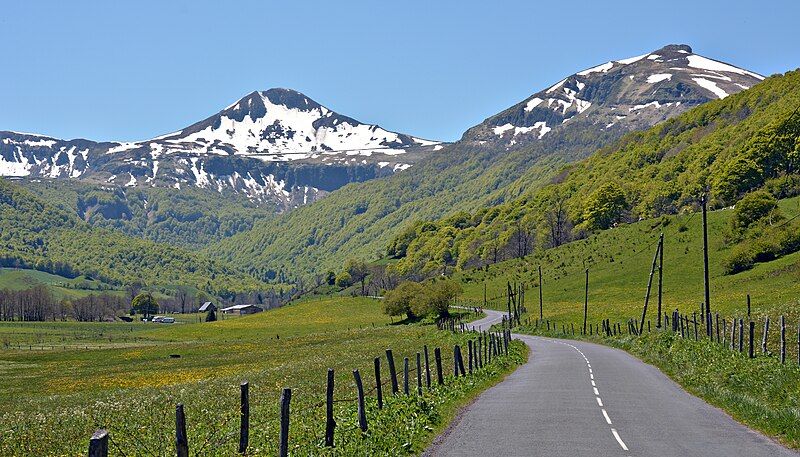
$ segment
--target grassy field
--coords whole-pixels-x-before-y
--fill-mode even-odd
[[[58,299],[65,298],[81,298],[93,293],[106,292],[112,294],[124,294],[123,290],[115,290],[108,285],[99,281],[80,276],[76,278],[68,278],[40,271],[28,269],[0,268],[0,289],[22,290],[41,285],[46,286]]]
[[[527,284],[526,304],[533,317],[538,317],[539,299],[537,265],[542,265],[543,275],[544,317],[549,320],[579,322],[583,315],[585,268],[590,269],[589,302],[589,320],[596,321],[605,318],[622,321],[641,314],[651,264],[659,235],[663,231],[665,235],[663,285],[664,312],[679,309],[683,314],[698,311],[703,297],[702,219],[700,214],[689,214],[654,220],[647,220],[597,233],[589,238],[564,245],[524,259],[517,259],[490,266],[488,271],[469,271],[455,274],[465,288],[464,300],[482,303],[484,283],[490,297],[504,295],[507,281]],[[723,238],[732,210],[709,212],[710,275],[712,311],[728,317],[746,314],[746,295],[751,294],[754,316],[772,315],[773,320],[783,313],[793,324],[799,320],[798,303],[800,296],[800,252],[770,262],[758,264],[751,270],[733,275],[724,275],[723,264],[730,251]],[[782,211],[789,217],[800,213],[800,198],[780,201]],[[492,307],[503,309],[506,305],[505,298],[491,302]],[[651,319],[655,320],[655,294],[650,301]]]
[[[158,326],[151,324],[97,324],[57,323],[35,324],[74,342],[101,335],[125,346],[92,350],[67,349],[38,351],[7,349],[0,351],[0,376],[4,381],[0,396],[0,455],[76,455],[84,452],[91,432],[102,426],[111,431],[113,454],[138,455],[167,455],[173,452],[175,404],[185,403],[191,450],[204,455],[234,455],[238,433],[239,382],[247,379],[251,385],[251,455],[275,455],[278,431],[278,397],[283,386],[293,388],[290,441],[295,455],[331,454],[320,445],[324,426],[324,392],[326,368],[336,369],[336,404],[338,453],[390,455],[419,452],[454,413],[457,406],[502,376],[525,358],[523,345],[515,344],[508,358],[474,376],[448,381],[446,386],[418,396],[391,398],[382,412],[376,410],[373,392],[367,405],[370,431],[363,435],[356,428],[353,369],[360,369],[368,392],[374,383],[373,358],[392,348],[399,369],[405,356],[411,358],[426,345],[442,347],[445,371],[452,366],[452,346],[466,337],[436,330],[434,325],[390,325],[389,318],[381,313],[379,303],[370,299],[336,298],[302,302],[260,314],[212,323],[190,323]],[[0,326],[0,336],[24,328],[27,324]],[[389,378],[384,364],[384,382]]]

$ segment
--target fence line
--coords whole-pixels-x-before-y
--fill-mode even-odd
[[[393,396],[423,395],[423,368],[425,372],[425,385],[429,391],[436,388],[431,382],[431,371],[427,345],[423,345],[424,359],[421,352],[416,352],[416,366],[409,366],[409,357],[404,358],[403,377],[403,393],[399,392],[399,383],[392,350],[388,348],[386,355],[390,378],[382,381],[380,356],[374,359],[375,375],[375,386],[366,390],[359,370],[353,370],[356,397],[334,398],[334,369],[328,368],[325,401],[308,405],[300,409],[291,410],[292,388],[283,388],[279,400],[280,410],[278,444],[280,457],[287,456],[291,438],[290,432],[291,416],[303,414],[322,407],[326,407],[324,443],[326,447],[334,447],[337,424],[334,415],[333,404],[338,403],[357,403],[357,428],[365,434],[368,430],[366,397],[377,391],[378,411],[383,407],[383,387],[391,384]],[[453,348],[454,378],[477,374],[493,360],[508,355],[508,346],[512,340],[511,322],[518,322],[520,316],[513,316],[509,319],[503,318],[501,331],[471,331],[460,318],[443,319],[437,323],[438,328],[473,336],[468,339],[468,371],[465,368],[461,346],[457,343]],[[245,455],[250,447],[249,437],[252,424],[250,416],[250,383],[245,381],[240,384],[240,400],[238,442],[238,453]],[[187,432],[186,407],[180,403],[175,407],[175,454],[179,457],[188,456],[191,448]],[[123,451],[113,440],[107,430],[99,429],[89,439],[88,457],[108,457],[110,441],[121,455]],[[449,377],[445,376],[442,364],[441,347],[434,347],[437,385],[443,385]],[[412,375],[416,376],[416,390],[409,389]],[[201,453],[210,442],[206,440],[198,448]]]

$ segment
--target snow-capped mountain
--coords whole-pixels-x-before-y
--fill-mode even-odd
[[[336,113],[296,91],[285,89],[273,89],[249,94],[215,115],[179,131],[144,141],[132,142],[95,142],[87,140],[63,140],[39,135],[0,131],[0,176],[36,178],[66,178],[128,186],[156,186],[169,187],[194,186],[244,194],[254,200],[277,203],[283,209],[311,202],[349,182],[368,180],[408,168],[417,160],[442,147],[440,143],[386,130],[376,125],[366,124]]]
[[[719,99],[748,88],[764,79],[761,75],[696,54],[686,45],[669,45],[656,51],[635,57],[607,62],[579,72],[503,111],[467,131],[461,140],[506,149],[514,149],[534,143],[564,144],[564,135],[571,135],[575,132],[600,136],[617,136],[624,132],[646,128],[658,122],[674,116],[690,108],[714,99]]]

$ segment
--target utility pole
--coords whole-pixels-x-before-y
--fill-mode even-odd
[[[710,305],[709,265],[708,254],[708,244],[707,221],[707,197],[705,193],[701,197],[702,210],[703,238],[704,275],[705,312],[706,328],[707,336],[711,337],[712,333],[710,324],[710,316],[711,312]]]
[[[589,271],[588,267],[585,271],[585,295],[584,310],[583,329],[583,333],[585,336],[587,329],[588,305],[588,301],[589,279]]]
[[[658,277],[658,299],[657,308],[658,314],[656,327],[661,329],[662,309],[662,293],[663,271],[663,263],[664,241],[663,231],[660,235],[659,246],[659,254]]]
[[[649,275],[646,293],[643,309],[640,323],[638,327],[638,332],[640,335],[643,331],[649,302],[651,290],[653,277],[661,249],[661,237],[657,246],[657,250],[653,258],[650,274]],[[660,314],[660,308],[659,311]]]
[[[540,320],[544,319],[543,318],[543,294],[542,287],[543,289],[542,278],[542,270],[541,265],[538,266],[539,286],[539,296]]]

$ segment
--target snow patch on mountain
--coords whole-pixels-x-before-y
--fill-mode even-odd
[[[535,97],[526,103],[525,111],[529,111],[528,112],[532,110],[544,101],[543,99],[536,97]]]
[[[686,57],[688,60],[688,66],[694,68],[706,70],[733,73],[750,76],[760,80],[764,80],[764,77],[756,73],[752,72],[727,64],[695,54],[691,54]]]
[[[729,95],[726,91],[721,88],[714,82],[710,80],[702,78],[692,78],[698,85],[710,91],[715,94],[718,98],[723,99]]]
[[[633,112],[648,108],[651,107],[658,108],[662,107],[659,101],[653,101],[648,103],[636,105],[630,108],[629,107],[629,112]]]
[[[664,74],[656,74],[648,76],[646,82],[652,84],[657,83],[662,81],[669,80],[672,78],[672,74],[666,73],[662,73]]]

